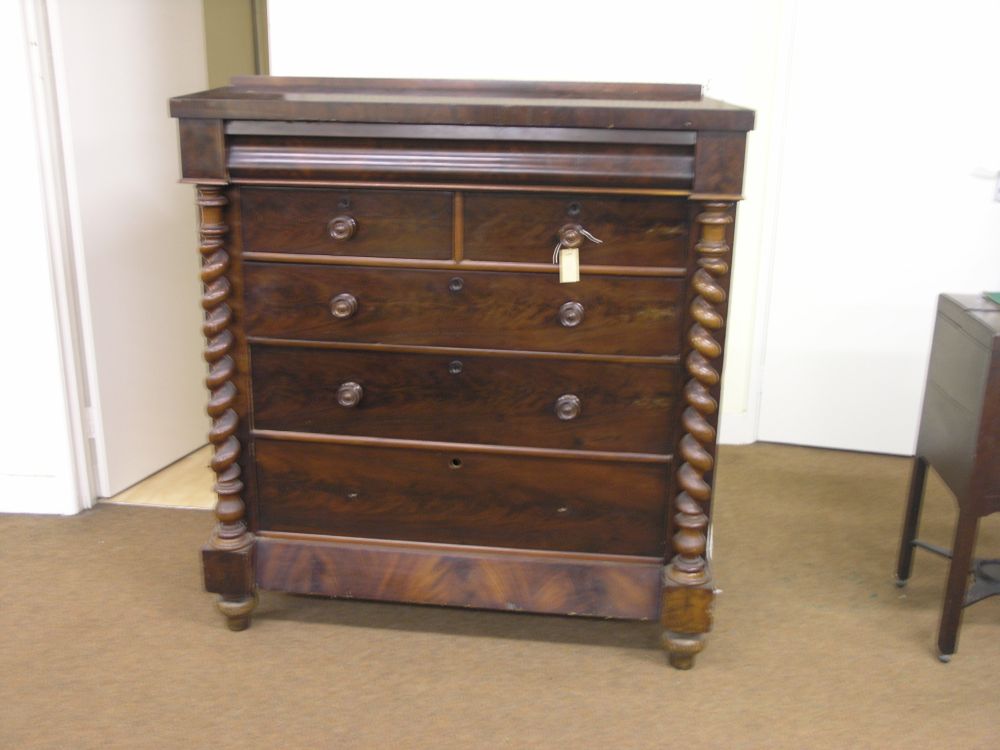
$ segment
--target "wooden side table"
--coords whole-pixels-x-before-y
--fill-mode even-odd
[[[897,569],[897,586],[905,586],[911,572],[913,549],[919,547],[951,558],[938,641],[939,660],[947,663],[955,651],[962,608],[1000,592],[1000,560],[973,559],[979,518],[1000,510],[1000,306],[978,295],[940,295],[916,455],[914,460]],[[950,551],[916,539],[927,466],[934,468],[958,500],[959,512],[953,547]],[[974,582],[969,586],[970,570]]]

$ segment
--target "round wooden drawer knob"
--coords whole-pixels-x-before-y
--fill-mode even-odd
[[[330,221],[328,225],[328,230],[330,235],[334,240],[341,241],[345,241],[350,239],[354,236],[357,226],[356,220],[352,217],[346,216],[339,216]]]
[[[337,400],[340,405],[346,408],[352,408],[358,405],[362,399],[363,395],[363,389],[361,385],[355,382],[345,382],[339,388],[337,392]]]
[[[555,408],[555,412],[559,419],[565,421],[575,419],[580,415],[581,409],[581,401],[576,395],[570,394],[566,394],[559,397],[556,402]]]
[[[560,324],[569,328],[578,326],[582,322],[584,315],[584,308],[582,304],[575,301],[565,303],[560,307],[558,316]]]
[[[340,319],[347,319],[353,317],[357,310],[358,304],[356,298],[352,295],[348,293],[341,293],[332,298],[330,302],[330,310],[333,317]]]

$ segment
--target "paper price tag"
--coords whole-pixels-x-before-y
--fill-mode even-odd
[[[560,283],[570,283],[579,282],[580,278],[579,263],[579,248],[562,248],[559,253],[559,277]]]

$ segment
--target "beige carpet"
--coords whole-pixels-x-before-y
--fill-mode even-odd
[[[723,449],[716,509],[716,573],[721,589],[716,628],[692,672],[668,669],[651,625],[316,599],[264,593],[253,627],[244,633],[227,632],[200,584],[197,550],[208,534],[212,517],[201,511],[109,506],[72,518],[0,516],[0,748],[923,748],[1000,748],[995,677],[1000,671],[1000,597],[967,609],[957,656],[945,666],[932,655],[946,562],[919,550],[914,578],[905,593],[894,588],[892,576],[909,465],[903,459],[775,446]],[[955,504],[938,482],[931,481],[923,537],[948,544]],[[979,546],[1000,556],[1000,529],[987,518]]]

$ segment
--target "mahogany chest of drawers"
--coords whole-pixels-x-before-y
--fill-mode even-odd
[[[206,350],[218,524],[203,554],[205,581],[232,629],[247,628],[258,588],[339,597],[660,621],[671,664],[689,668],[710,626],[714,588],[706,553],[735,204],[740,199],[746,133],[753,125],[753,112],[702,97],[700,87],[681,85],[244,78],[232,86],[173,99],[170,112],[178,118],[184,180],[197,185],[203,267]]]

